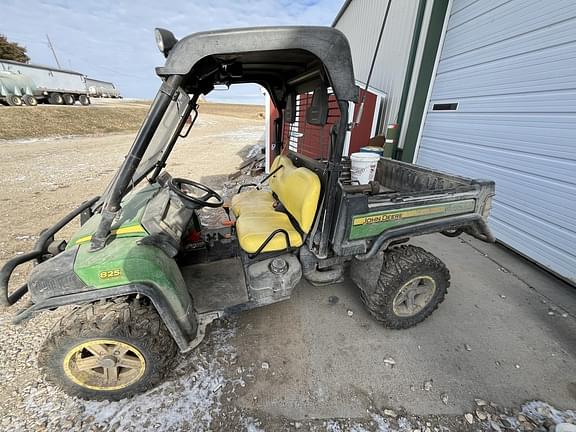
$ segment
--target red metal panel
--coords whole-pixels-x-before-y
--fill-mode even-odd
[[[330,131],[332,126],[337,123],[340,118],[340,113],[337,101],[334,95],[330,94],[328,102],[328,116],[326,124],[322,126],[308,124],[306,121],[306,112],[312,101],[312,92],[306,92],[298,95],[296,106],[296,122],[292,124],[284,123],[282,133],[284,145],[284,152],[287,152],[289,148],[308,157],[316,159],[327,159],[329,154],[330,136]],[[273,143],[274,120],[278,114],[272,103],[270,101],[270,142]]]
[[[299,95],[297,103],[297,125],[285,125],[285,137],[289,139],[290,144],[290,148],[308,157],[316,159],[328,159],[330,136],[331,127],[341,118],[336,99],[333,95],[329,95],[328,106],[328,116],[326,124],[322,126],[308,124],[306,121],[306,113],[312,101],[312,93],[308,92]]]
[[[372,126],[375,114],[377,97],[374,93],[367,92],[361,121],[352,129],[349,150],[349,154],[356,152],[358,152],[361,147],[367,146],[371,137]],[[349,121],[353,121],[355,118],[360,106],[360,102],[355,106],[354,117]],[[360,93],[359,101],[361,101],[365,91],[361,88]]]

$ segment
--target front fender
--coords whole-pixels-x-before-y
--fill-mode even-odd
[[[88,286],[86,291],[47,298],[22,311],[15,316],[13,320],[15,324],[19,323],[40,311],[67,305],[76,305],[93,302],[99,300],[137,294],[147,297],[154,306],[182,352],[187,350],[191,342],[196,338],[197,324],[196,314],[190,301],[187,306],[185,301],[169,301],[157,287],[141,284],[129,284],[110,288],[92,289]]]
[[[104,249],[94,252],[90,252],[88,243],[74,246],[35,267],[29,276],[28,285],[34,306],[15,317],[19,322],[39,310],[50,309],[64,305],[83,303],[132,294],[141,294],[150,299],[181,349],[185,349],[196,336],[197,328],[197,319],[192,300],[176,261],[154,246],[138,244],[141,237],[114,238]]]

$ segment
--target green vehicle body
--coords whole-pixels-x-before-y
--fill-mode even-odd
[[[204,33],[182,40],[163,68],[157,70],[163,83],[127,157],[105,193],[83,204],[41,235],[34,250],[7,262],[0,272],[1,301],[5,305],[13,305],[29,290],[33,304],[15,317],[17,323],[40,311],[70,304],[81,304],[127,296],[144,296],[152,302],[182,352],[193,349],[202,339],[205,326],[214,319],[225,315],[287,299],[301,278],[320,285],[341,280],[345,262],[369,260],[394,245],[419,235],[440,232],[453,234],[465,231],[486,241],[495,241],[486,224],[495,187],[493,182],[464,178],[384,158],[379,161],[374,185],[357,185],[343,176],[350,174],[350,159],[342,156],[348,121],[349,103],[358,101],[348,44],[343,35],[333,28],[266,28],[239,34],[231,30],[220,34]],[[270,61],[272,65],[283,60],[282,50],[289,46],[289,52],[303,64],[314,65],[317,59],[324,61],[327,70],[312,68],[311,75],[299,73],[290,62],[282,72],[273,67],[268,89],[275,106],[287,106],[289,96],[275,80],[284,73],[282,84],[289,78],[298,78],[291,93],[318,91],[318,98],[312,97],[312,103],[325,104],[310,112],[327,112],[329,84],[336,93],[341,120],[333,129],[331,160],[313,159],[286,148],[286,154],[297,166],[315,172],[322,185],[322,196],[316,207],[316,225],[302,237],[302,247],[291,247],[288,241],[286,249],[260,253],[279,229],[271,232],[255,254],[241,249],[233,223],[214,229],[200,227],[197,210],[204,206],[187,206],[175,187],[187,184],[185,179],[173,178],[162,170],[178,138],[187,136],[184,127],[190,115],[194,125],[199,95],[212,90],[203,73],[225,75],[229,82],[245,82],[228,57],[237,47],[239,37],[256,52],[269,55],[269,32],[284,43]],[[34,259],[37,263],[24,286],[14,291],[7,286],[12,273],[18,265]],[[189,233],[200,233],[209,259],[193,261],[196,249],[187,249]],[[53,236],[79,215],[82,225],[66,243],[56,244]],[[203,60],[212,50],[222,56],[222,64],[215,69]],[[276,129],[277,154],[282,148],[282,126]],[[286,266],[273,269],[271,261],[281,256]],[[219,298],[219,303],[211,309],[206,297]],[[213,235],[217,238],[215,248],[208,239]],[[223,266],[231,270],[226,281]],[[247,65],[255,61],[248,54]],[[188,73],[197,67],[198,75]],[[331,80],[325,75],[334,70]],[[332,57],[332,51],[344,54]],[[259,75],[253,78],[261,84]]]
[[[150,298],[163,317],[172,335],[183,351],[187,349],[196,332],[196,321],[193,315],[193,303],[177,262],[156,246],[139,243],[149,235],[141,223],[143,215],[150,201],[159,191],[159,186],[155,184],[145,186],[126,195],[122,201],[123,211],[111,231],[111,240],[106,248],[96,251],[90,251],[90,240],[100,222],[101,214],[93,214],[71,237],[64,252],[52,259],[38,264],[28,277],[33,299],[41,309],[49,308],[51,304],[72,301],[76,295],[82,302],[100,298],[111,298],[128,294],[140,294]],[[42,296],[38,297],[40,291]]]
[[[137,286],[142,285],[155,287],[164,297],[176,317],[187,316],[186,310],[192,303],[186,285],[176,261],[155,246],[138,244],[148,234],[141,224],[143,214],[149,201],[158,190],[158,185],[147,185],[141,189],[130,193],[123,199],[123,211],[118,223],[114,225],[112,235],[116,237],[106,248],[93,252],[89,250],[91,237],[94,233],[100,221],[100,214],[93,215],[73,236],[68,247],[79,246],[74,264],[74,272],[90,289],[99,289],[123,286]]]
[[[113,226],[111,235],[115,237],[108,247],[94,252],[90,252],[90,240],[100,222],[100,214],[93,216],[73,235],[67,248],[79,245],[74,267],[74,272],[86,285],[96,288],[106,288],[133,283],[147,283],[164,287],[172,291],[183,287],[181,278],[175,277],[179,272],[173,260],[168,258],[160,249],[145,245],[139,245],[140,240],[149,235],[141,224],[142,216],[149,200],[159,188],[153,185],[148,185],[142,190],[134,191],[127,195],[123,201],[123,212],[117,223]]]
[[[151,247],[139,247],[138,242],[148,235],[140,222],[147,203],[158,187],[148,186],[145,189],[129,193],[123,201],[123,213],[113,228],[112,234],[114,241],[110,242],[110,247],[94,252],[89,251],[90,240],[100,221],[100,214],[93,215],[70,239],[67,250],[78,246],[76,258],[74,264],[74,272],[86,285],[95,288],[106,288],[138,282],[154,284],[174,289],[176,281],[171,277],[166,277],[166,271],[161,271],[160,267],[167,264],[163,258],[163,254],[161,250]]]
[[[90,240],[100,221],[99,215],[95,215],[72,236],[68,248],[79,245],[74,266],[74,272],[86,285],[95,288],[105,288],[136,283],[144,283],[162,287],[165,292],[178,292],[186,287],[176,263],[158,248],[138,244],[148,234],[141,224],[142,215],[149,200],[158,188],[152,184],[141,190],[132,192],[123,201],[123,217],[112,229],[112,235],[117,239],[108,247],[92,253],[89,249]],[[349,240],[375,237],[392,228],[418,223],[447,216],[465,214],[475,211],[476,200],[469,199],[438,204],[411,207],[406,210],[391,210],[351,216]]]

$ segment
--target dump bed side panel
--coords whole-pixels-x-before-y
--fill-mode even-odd
[[[486,222],[494,193],[494,182],[469,179],[393,160],[381,159],[376,174],[376,179],[382,186],[380,193],[351,193],[344,182],[340,183],[338,218],[333,234],[333,249],[336,254],[342,256],[362,254],[368,252],[373,243],[387,239],[407,238],[425,234],[453,229],[465,228],[471,232],[485,238]],[[478,230],[477,224],[482,226]]]
[[[413,206],[405,208],[377,211],[352,216],[352,222],[348,238],[354,240],[374,237],[389,229],[401,226],[408,225],[449,216],[470,213],[475,210],[476,199],[464,199],[432,204]]]

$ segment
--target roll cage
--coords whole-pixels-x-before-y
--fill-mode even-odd
[[[211,92],[217,84],[232,85],[242,83],[258,83],[266,89],[279,114],[275,120],[274,143],[275,152],[279,153],[286,144],[282,138],[283,114],[295,92],[313,91],[330,87],[340,112],[340,119],[331,129],[329,159],[323,162],[324,183],[324,197],[322,206],[318,212],[317,219],[322,221],[322,226],[316,231],[320,234],[312,249],[318,257],[327,257],[328,245],[334,218],[335,191],[341,167],[342,152],[348,124],[348,103],[357,101],[358,89],[355,83],[349,44],[344,35],[338,30],[328,27],[263,27],[195,33],[177,41],[169,31],[161,30],[168,37],[171,47],[162,49],[167,58],[165,65],[155,69],[163,81],[156,96],[128,154],[100,203],[101,221],[91,241],[91,250],[98,250],[105,247],[113,220],[120,209],[121,199],[131,188],[154,168],[147,170],[137,178],[133,178],[148,148],[171,105],[184,93],[192,95],[183,110],[179,110],[180,118],[173,126],[173,132],[165,138],[165,145],[155,165],[155,176],[165,163],[190,113],[195,110],[198,98]]]

